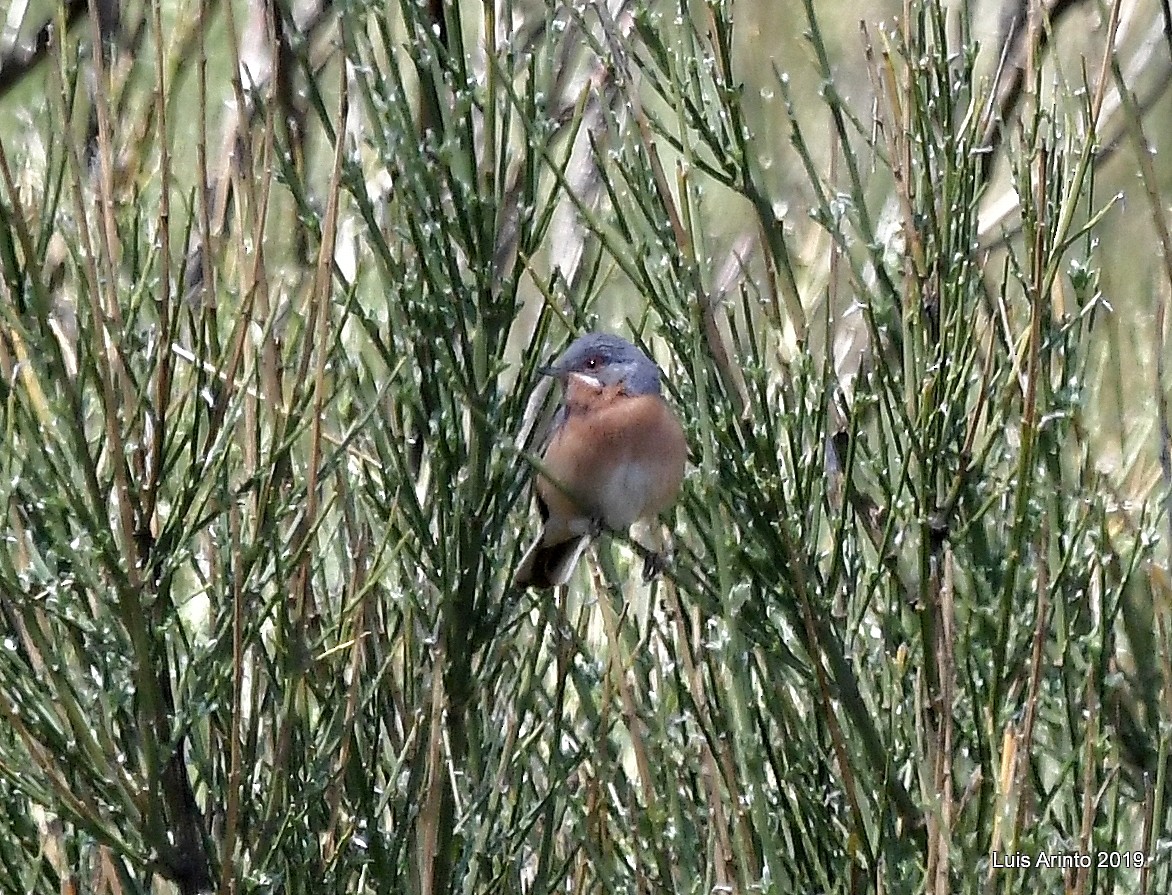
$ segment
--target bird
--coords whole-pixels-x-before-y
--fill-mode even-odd
[[[684,477],[688,450],[683,428],[661,392],[661,369],[639,348],[617,335],[591,332],[576,339],[555,363],[538,371],[560,380],[563,400],[555,414],[534,487],[536,502],[543,524],[542,531],[523,558],[513,579],[518,588],[546,589],[566,584],[590,540],[604,530],[623,532],[639,520],[653,520],[674,504]],[[652,555],[643,571],[648,579],[658,570],[660,557]]]

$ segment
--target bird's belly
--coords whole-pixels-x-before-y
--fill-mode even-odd
[[[651,514],[653,500],[661,477],[652,466],[636,461],[628,461],[617,465],[601,483],[595,502],[607,527],[614,530],[626,530],[637,520]]]
[[[547,527],[552,519],[569,532],[584,524],[601,522],[607,529],[624,531],[636,521],[662,512],[674,499],[683,477],[687,451],[682,429],[659,396],[649,396],[625,397],[588,412],[569,413],[548,447],[544,459],[554,479],[538,478],[538,492],[547,507]]]

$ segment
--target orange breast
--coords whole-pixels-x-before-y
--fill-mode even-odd
[[[550,521],[559,520],[571,530],[578,523],[599,520],[610,529],[624,530],[637,520],[657,515],[673,503],[685,472],[687,445],[679,421],[660,395],[627,396],[619,386],[601,389],[573,380],[566,393],[566,417],[547,449],[544,460],[548,471],[561,487],[541,476],[537,482],[538,493],[549,509]]]

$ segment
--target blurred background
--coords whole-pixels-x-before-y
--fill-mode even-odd
[[[16,892],[1168,892],[1172,883],[1172,699],[1168,298],[1172,280],[1166,168],[1172,17],[1156,0],[995,2],[557,4],[292,0],[12,1],[0,29],[0,483],[7,512],[0,589],[0,890]],[[528,484],[557,398],[537,369],[589,330],[621,332],[655,357],[690,441],[690,467],[679,503],[662,521],[675,549],[662,577],[643,582],[638,531],[599,537],[568,587],[549,594],[516,591],[512,573],[539,526]]]

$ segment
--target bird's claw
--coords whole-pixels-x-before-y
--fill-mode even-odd
[[[644,555],[644,563],[642,575],[644,583],[650,582],[654,578],[658,576],[666,567],[668,560],[667,554],[653,551],[647,551]]]

